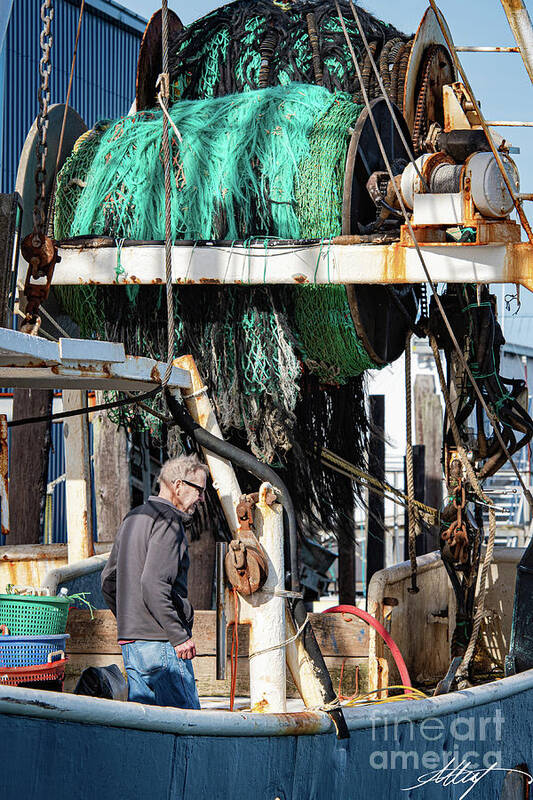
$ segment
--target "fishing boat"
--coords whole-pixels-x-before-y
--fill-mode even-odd
[[[29,584],[45,597],[90,595],[90,606],[70,609],[64,692],[14,684],[10,669],[0,667],[0,710],[5,758],[0,783],[3,798],[54,797],[63,790],[78,798],[194,798],[202,791],[216,798],[311,798],[391,796],[526,800],[532,780],[533,650],[530,639],[533,548],[496,548],[496,509],[485,482],[505,464],[513,466],[527,503],[533,499],[512,457],[533,437],[525,381],[500,375],[501,330],[489,284],[514,283],[533,291],[532,238],[510,144],[491,132],[472,91],[444,17],[432,0],[414,37],[407,36],[350,2],[236,2],[185,28],[166,5],[149,22],[140,48],[135,106],[125,118],[98,123],[90,132],[68,104],[48,118],[46,104],[28,137],[19,170],[20,195],[0,207],[16,270],[18,251],[25,304],[21,330],[0,329],[1,386],[61,389],[65,441],[68,544],[0,547],[0,589]],[[212,477],[212,498],[226,527],[216,544],[216,609],[197,612],[195,668],[202,702],[201,711],[156,707],[75,693],[85,667],[122,666],[115,622],[101,595],[100,576],[110,548],[92,541],[89,444],[87,390],[106,392],[102,405],[121,425],[179,429],[183,445],[202,452]],[[445,405],[442,460],[449,499],[441,510],[417,499],[414,485],[410,356],[412,335],[429,340]],[[406,365],[406,492],[386,482],[366,449],[373,430],[367,417],[362,374],[403,357]],[[353,482],[367,490],[370,518],[373,494],[401,502],[407,509],[409,560],[372,571],[364,610],[354,602]],[[347,577],[329,614],[307,613],[298,553],[317,532],[335,529]],[[50,341],[38,334],[50,287],[81,334]],[[527,71],[533,79],[531,22],[522,1],[502,2]],[[1,441],[5,456],[8,429],[50,420],[51,416],[3,421]],[[9,531],[7,467],[3,466],[2,531]],[[421,535],[434,540],[437,549],[416,555]],[[341,688],[345,665],[361,682]],[[51,19],[46,16],[41,44],[45,50]]]

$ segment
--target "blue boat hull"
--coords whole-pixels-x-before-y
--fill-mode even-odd
[[[320,712],[274,715],[164,709],[12,688],[0,688],[0,724],[2,755],[0,796],[4,800],[71,798],[75,800],[137,800],[192,800],[218,798],[237,800],[366,800],[380,798],[457,800],[469,789],[467,797],[500,800],[506,770],[517,767],[533,769],[533,670],[495,683],[439,698],[346,710],[351,739],[337,741],[328,716]],[[466,759],[471,763],[452,780],[451,769]],[[484,774],[470,772],[497,761],[499,767]],[[447,774],[437,771],[452,759]]]

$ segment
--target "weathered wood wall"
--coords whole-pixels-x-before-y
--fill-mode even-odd
[[[341,669],[344,661],[342,693],[348,696],[355,691],[356,667],[359,667],[359,689],[365,691],[367,684],[368,631],[365,625],[359,621],[347,622],[338,615],[310,614],[311,623],[331,674],[335,688],[338,689]],[[70,609],[67,631],[72,638],[67,642],[68,663],[65,690],[72,691],[83,669],[88,666],[102,666],[116,663],[123,669],[120,647],[117,642],[116,622],[110,610],[97,610],[92,621],[89,611],[84,609]],[[215,656],[216,643],[215,632],[215,611],[197,611],[195,615],[194,634],[198,654],[193,663],[200,696],[229,696],[230,682],[230,665],[228,660],[226,681],[216,681]],[[248,626],[240,625],[238,630],[239,636],[239,653],[237,673],[237,695],[249,696],[248,665]],[[297,690],[289,676],[287,689],[288,697],[298,697]],[[228,655],[231,651],[232,626],[228,630]]]

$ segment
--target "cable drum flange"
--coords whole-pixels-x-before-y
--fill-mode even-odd
[[[418,311],[418,289],[411,285],[387,286],[357,284],[346,287],[349,308],[357,335],[372,361],[378,366],[384,366],[402,355],[410,319],[413,325]],[[360,225],[365,226],[374,222],[379,212],[367,189],[368,178],[375,172],[383,171],[385,167],[366,108],[360,114],[351,137],[346,160],[342,224],[343,235],[352,235],[360,232]],[[408,162],[409,158],[384,99],[379,97],[371,102],[371,108],[388,157],[392,163],[396,162],[400,169]],[[410,141],[410,134],[400,110],[393,106],[398,121],[406,140]]]
[[[483,216],[491,218],[501,218],[510,214],[514,206],[513,200],[507,188],[495,158],[492,153],[483,152],[474,154],[466,161],[465,175],[470,178],[472,199],[477,209]],[[519,173],[514,161],[507,156],[501,155],[502,161],[512,186],[517,194],[520,189]]]

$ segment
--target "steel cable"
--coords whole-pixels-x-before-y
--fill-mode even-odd
[[[453,345],[479,399],[493,427],[500,444],[508,459],[522,488],[525,498],[533,510],[533,496],[526,486],[514,461],[507,448],[493,415],[484,399],[477,383],[459,345],[428,269],[423,255],[415,234],[403,199],[394,179],[390,163],[383,144],[369,101],[365,88],[362,86],[364,102],[374,131],[375,137],[395,193],[420,262]],[[335,0],[337,11],[359,80],[361,81],[361,72],[343,19],[338,0]]]

